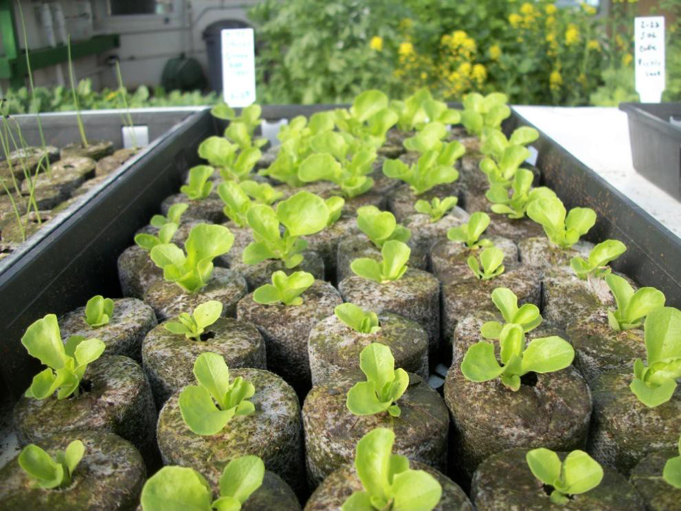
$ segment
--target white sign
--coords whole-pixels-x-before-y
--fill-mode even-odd
[[[255,81],[254,36],[254,31],[250,28],[245,29],[226,29],[221,31],[222,64],[223,76],[223,90],[224,100],[230,107],[247,107],[256,101]]]
[[[659,103],[665,88],[665,28],[664,17],[635,17],[635,68],[636,90],[639,94],[641,103]]]

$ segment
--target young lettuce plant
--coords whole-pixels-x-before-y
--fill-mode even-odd
[[[671,307],[662,307],[654,310],[646,317],[644,328],[645,343],[647,356],[647,366],[640,358],[634,362],[634,379],[629,386],[632,391],[643,404],[649,407],[656,407],[670,400],[677,387],[677,379],[681,378],[681,311]]]
[[[214,106],[211,110],[211,114],[218,119],[231,121],[225,132],[225,136],[235,141],[243,138],[242,131],[247,135],[250,140],[256,129],[262,123],[260,118],[262,111],[261,105],[253,104],[247,107],[243,108],[240,116],[236,116],[234,110],[225,103],[222,103]],[[263,138],[254,140],[255,147],[260,147],[266,144],[267,140]]]
[[[352,107],[348,110],[336,110],[335,121],[336,125],[340,131],[348,133],[364,141],[376,149],[380,148],[385,141],[387,131],[398,122],[398,115],[388,107],[389,99],[383,92],[376,90],[368,90],[360,94],[354,99]]]
[[[475,212],[470,217],[468,222],[449,230],[447,234],[448,239],[455,242],[465,243],[468,249],[475,250],[481,247],[487,247],[493,244],[489,239],[480,239],[480,237],[488,227],[490,222],[490,216],[483,212]]]
[[[241,185],[235,181],[230,181],[222,182],[218,187],[218,194],[225,205],[223,209],[224,214],[238,227],[245,227],[248,225],[247,214],[253,203]]]
[[[342,214],[342,210],[345,204],[345,200],[341,197],[333,196],[325,200],[325,202],[329,211],[329,215],[326,227],[329,227],[335,224],[340,218]]]
[[[513,132],[509,140],[500,129],[492,128],[484,128],[482,134],[481,153],[491,157],[497,162],[501,160],[506,150],[512,146],[518,146],[525,147],[538,139],[539,134],[536,129],[528,127],[520,127]]]
[[[207,198],[210,194],[213,188],[213,182],[208,179],[213,175],[214,171],[213,167],[202,165],[191,168],[189,174],[189,181],[187,185],[183,185],[180,189],[181,193],[185,194],[189,200],[201,200]]]
[[[466,353],[461,365],[461,371],[468,380],[475,382],[485,382],[500,378],[502,383],[512,391],[519,390],[521,383],[521,377],[530,372],[542,374],[559,371],[569,366],[574,358],[574,350],[568,342],[556,336],[534,339],[526,345],[524,328],[514,324],[506,324],[507,330],[499,337],[501,365],[497,361],[494,345],[485,341],[481,341],[470,347]]]
[[[179,398],[179,406],[184,422],[193,433],[204,436],[214,435],[221,431],[234,416],[244,416],[255,412],[255,406],[249,399],[254,395],[255,391],[253,384],[239,377],[230,382],[229,370],[222,356],[214,353],[206,352],[198,356],[194,365],[193,372],[199,384],[186,386],[181,392]]]
[[[252,230],[256,241],[248,245],[243,253],[242,259],[245,264],[256,264],[268,259],[281,259],[289,270],[302,262],[303,258],[301,252],[307,248],[308,243],[300,237],[318,233],[327,226],[330,214],[329,208],[324,200],[313,194],[303,191],[278,204],[276,211],[270,206],[260,205],[254,205],[248,210],[247,221]],[[280,230],[280,224],[286,227],[282,236]]]
[[[164,215],[156,214],[151,218],[150,225],[159,229],[160,229],[167,224],[172,223],[178,225],[180,224],[182,215],[184,214],[188,207],[188,204],[184,203],[178,203],[173,205],[169,208],[167,217],[162,216]]]
[[[519,308],[517,296],[508,288],[498,287],[491,294],[492,301],[503,317],[505,324],[495,321],[490,321],[483,324],[481,330],[481,335],[486,339],[498,340],[506,336],[509,330],[519,326],[524,334],[530,332],[541,324],[542,320],[538,307],[533,304],[525,304]]]
[[[351,269],[357,276],[383,284],[389,282],[399,280],[406,272],[408,268],[406,265],[409,259],[412,250],[404,243],[396,240],[386,241],[381,250],[382,257],[382,261],[378,262],[369,258],[359,258],[354,260],[351,264]]]
[[[270,205],[279,200],[283,197],[283,193],[267,183],[261,183],[251,180],[245,180],[240,183],[241,187],[246,194],[258,203],[261,204]]]
[[[80,392],[80,384],[88,365],[98,359],[105,349],[105,345],[101,340],[94,338],[86,340],[80,336],[70,336],[65,344],[62,340],[56,315],[49,314],[33,323],[26,331],[21,341],[30,355],[38,359],[48,368],[34,376],[31,386],[26,391],[25,396],[40,400],[48,398],[58,391],[57,398],[61,400],[73,395],[78,396]]]
[[[503,120],[509,117],[511,113],[510,109],[506,104],[508,100],[507,96],[501,93],[491,93],[486,96],[476,93],[470,93],[464,97],[463,102],[464,109],[461,113],[461,121],[469,134],[474,136],[481,137],[484,128],[494,128],[499,129]]]
[[[203,141],[199,146],[198,151],[200,157],[206,159],[212,167],[218,168],[221,176],[224,180],[233,180],[240,181],[248,179],[253,168],[262,155],[259,149],[252,147],[239,151],[239,146],[230,142],[224,138],[216,136],[212,136]]]
[[[567,249],[579,241],[580,237],[587,233],[596,222],[596,214],[591,208],[574,208],[566,215],[566,210],[561,200],[557,198],[541,198],[531,202],[527,208],[527,214],[532,220],[541,225],[550,241],[562,249]]]
[[[627,280],[614,274],[610,274],[605,277],[606,283],[610,289],[616,301],[617,309],[614,311],[608,309],[608,321],[611,328],[616,331],[628,330],[641,327],[646,316],[652,311],[665,305],[665,295],[660,291],[651,287],[644,287],[635,292]]]
[[[449,109],[445,102],[430,99],[424,102],[423,107],[428,117],[429,122],[439,122],[446,125],[450,125],[459,124],[461,121],[461,111],[456,109]]]
[[[226,227],[218,225],[199,224],[192,229],[187,240],[184,245],[184,251],[172,243],[160,244],[151,249],[150,256],[153,262],[164,271],[164,279],[169,282],[174,282],[186,292],[192,294],[198,292],[208,283],[214,269],[213,259],[228,252],[231,248],[235,237]]]
[[[364,206],[357,209],[357,226],[370,240],[376,247],[381,248],[387,241],[396,240],[405,243],[411,238],[411,231],[398,223],[392,213],[379,210],[376,206]]]
[[[679,456],[670,458],[665,464],[663,471],[663,479],[669,484],[680,490],[681,488],[681,438],[680,436],[678,447]]]
[[[432,223],[439,221],[448,211],[456,206],[458,202],[458,197],[449,196],[443,199],[434,198],[429,202],[425,200],[417,200],[415,204],[415,210],[420,213],[428,215]]]
[[[308,288],[314,284],[314,276],[309,273],[301,271],[295,272],[289,276],[283,271],[277,271],[271,276],[272,284],[266,284],[256,289],[253,295],[253,300],[258,303],[267,305],[277,303],[282,303],[287,306],[298,306],[303,303],[303,299],[300,295],[304,293]]]
[[[489,157],[484,158],[479,165],[483,173],[485,173],[491,186],[500,186],[507,189],[512,185],[515,177],[521,166],[531,154],[524,146],[509,146],[504,151],[500,159],[497,161]]]
[[[386,510],[397,511],[430,511],[436,507],[442,497],[442,487],[436,479],[425,471],[409,469],[409,459],[404,456],[391,454],[395,439],[395,434],[392,430],[384,428],[376,428],[365,435],[358,443],[356,448],[355,465],[356,471],[364,489],[353,493],[344,503],[341,508],[342,511],[382,511]]]
[[[543,483],[554,488],[549,498],[553,504],[566,504],[570,501],[569,496],[586,493],[599,485],[603,479],[604,473],[600,464],[583,451],[577,450],[570,452],[562,463],[556,453],[548,449],[540,448],[529,451],[526,455],[526,461],[533,475]]]
[[[424,154],[430,151],[441,151],[445,143],[443,139],[447,136],[448,132],[446,126],[440,122],[430,122],[422,126],[420,130],[413,136],[404,140],[403,144],[406,150]]]
[[[113,313],[114,307],[114,303],[112,299],[97,295],[92,298],[87,302],[85,310],[86,321],[91,328],[98,328],[109,323]]]
[[[29,444],[22,450],[18,457],[18,463],[23,470],[39,487],[44,489],[65,488],[70,485],[75,471],[85,452],[85,448],[81,440],[73,440],[64,451],[58,451],[54,458],[37,445]]]
[[[409,376],[402,368],[394,370],[394,358],[389,347],[378,343],[372,343],[365,347],[360,354],[360,368],[366,376],[366,381],[356,383],[347,393],[346,405],[350,412],[356,415],[372,415],[386,411],[393,417],[400,417],[401,409],[395,404],[409,386]]]
[[[469,267],[479,280],[490,280],[499,276],[504,272],[505,266],[503,265],[504,255],[503,251],[493,245],[483,249],[479,256],[480,261],[473,255],[469,256],[467,263]]]
[[[153,248],[159,245],[169,244],[178,229],[178,224],[170,222],[162,226],[159,230],[157,235],[142,233],[135,235],[134,240],[136,244],[146,252],[151,252]]]
[[[201,339],[201,335],[204,333],[205,329],[215,323],[220,318],[223,308],[222,302],[212,300],[199,305],[194,310],[192,314],[182,313],[178,316],[177,321],[169,321],[164,324],[164,328],[168,331],[176,335],[184,335],[189,340],[197,341]]]
[[[573,257],[570,261],[570,265],[576,275],[582,280],[598,279],[603,278],[611,273],[611,269],[608,264],[616,259],[626,251],[626,246],[621,242],[617,240],[607,240],[596,245],[590,252],[587,260],[581,257]]]
[[[389,107],[398,115],[397,125],[400,130],[404,132],[412,131],[422,124],[426,122],[427,116],[425,109],[422,107],[425,101],[432,100],[432,96],[430,92],[427,88],[421,88],[412,95],[403,100],[391,100]]]
[[[142,511],[211,511],[215,508],[219,511],[239,511],[252,494],[261,487],[265,474],[264,462],[257,456],[249,455],[233,459],[226,466],[219,480],[220,497],[214,501],[211,488],[205,478],[193,469],[179,466],[166,466],[148,479],[143,488],[141,496]]]
[[[381,330],[378,317],[375,312],[365,310],[358,306],[351,303],[344,303],[335,307],[334,312],[335,316],[343,323],[357,332],[367,334],[374,334]]]
[[[519,219],[524,218],[528,207],[532,201],[543,198],[555,198],[556,196],[552,190],[546,187],[540,187],[532,188],[532,184],[534,176],[530,170],[519,168],[513,178],[513,182],[511,186],[511,195],[509,198],[509,191],[505,185],[497,183],[491,185],[490,189],[486,192],[486,198],[493,203],[491,210],[498,214],[506,215],[511,219]]]

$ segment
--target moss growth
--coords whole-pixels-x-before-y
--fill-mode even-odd
[[[118,273],[122,294],[127,297],[131,297],[142,299],[144,295],[145,290],[149,288],[155,283],[163,280],[163,270],[157,267],[143,249],[136,245],[132,245],[122,252],[117,261]]]
[[[19,244],[23,242],[23,237],[27,240],[44,227],[46,223],[50,221],[54,216],[51,211],[41,211],[37,215],[33,210],[26,215],[22,216],[21,221],[23,232],[23,236],[16,221],[10,223],[2,229],[1,237],[3,241],[15,244]]]
[[[9,161],[4,159],[0,160],[0,176],[7,184],[13,180],[10,174],[10,161],[11,163],[12,172],[17,180],[21,181],[25,178],[24,169],[32,175],[46,152],[50,162],[56,161],[59,157],[59,150],[53,146],[46,146],[44,150],[40,147],[29,146],[25,148],[15,150],[10,153],[9,157]]]
[[[230,259],[229,266],[234,270],[240,273],[246,280],[249,290],[254,290],[262,285],[271,283],[272,274],[278,271],[283,271],[288,275],[298,271],[305,271],[312,274],[317,279],[323,279],[325,274],[324,262],[321,256],[317,252],[310,250],[303,251],[304,260],[299,265],[294,268],[286,268],[284,262],[280,260],[266,260],[256,264],[247,264],[243,263],[240,256],[240,252],[234,251],[235,258]]]
[[[523,263],[538,268],[547,269],[551,267],[568,266],[569,268],[570,259],[576,256],[587,258],[594,245],[590,242],[582,241],[578,242],[568,249],[563,249],[553,244],[545,237],[534,237],[521,240],[518,244],[520,259]]]
[[[296,496],[286,482],[273,472],[266,471],[262,484],[244,503],[241,508],[242,511],[300,511],[301,507]]]
[[[62,160],[70,157],[86,157],[97,161],[114,153],[114,146],[112,141],[89,141],[88,147],[83,147],[82,143],[75,143],[69,144],[63,147],[60,152],[60,157]]]
[[[182,216],[183,220],[201,220],[213,223],[221,223],[227,220],[223,212],[224,204],[215,190],[206,198],[199,200],[190,200],[187,196],[182,193],[175,194],[168,197],[161,203],[161,211],[164,216],[167,216],[170,207],[178,203],[185,203],[189,206]]]
[[[327,280],[336,275],[337,270],[336,263],[339,243],[345,238],[357,233],[356,219],[352,216],[342,216],[338,221],[331,226],[316,234],[303,237],[308,243],[308,248],[318,253],[323,259]]]
[[[488,230],[488,234],[503,236],[517,242],[533,237],[540,237],[544,235],[543,228],[538,224],[526,217],[519,219],[511,219],[505,216],[491,213],[491,221]]]
[[[125,163],[125,162],[133,157],[133,156],[139,151],[131,148],[124,148],[116,151],[111,155],[103,158],[97,162],[95,173],[96,176],[108,175],[112,173]]]

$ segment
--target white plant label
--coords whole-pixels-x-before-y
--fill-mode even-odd
[[[635,17],[635,70],[636,90],[639,94],[641,103],[659,103],[665,88],[665,22],[664,17],[659,16],[655,17]]]
[[[254,30],[250,28],[245,29],[226,29],[221,31],[221,42],[223,81],[223,92],[224,100],[230,107],[247,107],[256,101],[255,79],[254,36]]]

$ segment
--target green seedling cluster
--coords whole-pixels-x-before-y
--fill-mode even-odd
[[[213,188],[214,184],[210,179],[214,172],[213,166],[199,165],[190,169],[188,183],[180,188],[181,193],[185,194],[189,200],[202,200],[207,198],[210,194]]]
[[[520,219],[525,217],[527,209],[532,202],[539,199],[547,199],[556,198],[555,192],[546,187],[540,187],[532,188],[532,183],[534,176],[530,170],[519,168],[514,175],[510,190],[503,183],[493,183],[484,196],[493,204],[491,208],[494,213],[506,215],[511,219]]]
[[[608,321],[612,329],[616,331],[627,330],[642,327],[645,317],[652,311],[665,305],[665,297],[663,293],[656,289],[651,287],[645,287],[635,291],[626,279],[614,274],[610,274],[604,278],[616,301],[617,309],[608,311]]]
[[[23,470],[36,485],[43,489],[58,489],[67,488],[72,482],[74,473],[85,453],[85,445],[79,440],[74,440],[67,446],[65,450],[56,452],[54,458],[37,445],[30,444],[23,448],[18,457],[18,463]]]
[[[592,228],[596,221],[596,214],[591,208],[572,208],[566,217],[566,210],[559,198],[541,198],[531,202],[527,208],[527,214],[532,220],[541,225],[550,241],[562,249],[568,249],[578,242],[580,237],[584,235]]]
[[[465,243],[467,248],[473,250],[492,245],[491,241],[487,239],[480,239],[480,238],[489,225],[491,220],[488,214],[481,212],[476,212],[471,215],[468,222],[449,230],[447,236],[450,241],[461,243]]]
[[[198,385],[189,385],[182,390],[179,397],[179,406],[184,422],[191,431],[197,435],[208,436],[214,435],[220,432],[234,416],[244,416],[255,412],[255,405],[249,400],[255,394],[255,386],[241,377],[230,380],[229,370],[222,356],[214,353],[202,353],[197,357],[193,369]]]
[[[178,225],[181,223],[181,218],[188,208],[188,204],[184,203],[178,203],[171,206],[168,211],[167,217],[157,214],[151,218],[150,225],[159,229],[170,223]]]
[[[357,209],[357,226],[370,240],[376,247],[382,248],[386,242],[393,240],[399,241],[406,243],[411,237],[411,231],[398,223],[392,213],[380,210],[375,206],[364,206]]]
[[[569,496],[583,494],[597,487],[601,482],[604,476],[603,468],[584,451],[577,450],[570,452],[562,462],[557,454],[549,449],[541,448],[529,451],[526,455],[526,461],[533,475],[544,484],[553,488],[550,498],[552,503],[562,505],[570,502]]]
[[[223,180],[233,180],[240,181],[248,179],[254,167],[260,159],[262,155],[260,150],[255,147],[249,147],[245,149],[241,149],[238,144],[234,144],[225,138],[216,136],[212,136],[203,141],[199,146],[198,151],[199,156],[205,159],[209,162],[210,166],[218,169]]]
[[[284,193],[267,183],[261,183],[251,180],[246,180],[239,183],[245,193],[257,203],[267,205],[271,205],[281,199]]]
[[[458,197],[449,196],[442,199],[434,198],[429,202],[425,200],[417,200],[414,207],[417,212],[429,216],[432,223],[439,221],[446,213],[457,205],[458,201]]]
[[[73,395],[78,396],[80,392],[80,384],[88,365],[98,359],[105,350],[105,345],[101,340],[94,338],[87,340],[80,336],[70,336],[64,344],[62,340],[57,318],[54,314],[49,314],[33,323],[26,331],[21,341],[30,355],[40,360],[47,368],[35,376],[25,395],[40,400],[49,398],[57,391],[57,398],[61,400]]]
[[[342,511],[430,511],[438,505],[442,496],[442,486],[433,476],[422,470],[409,469],[409,460],[404,456],[392,454],[392,450],[395,440],[395,433],[390,429],[376,428],[364,436],[357,444],[354,464],[358,476],[363,486],[363,490],[355,492],[341,506]]]
[[[253,204],[251,199],[242,186],[237,182],[232,180],[221,183],[218,187],[218,194],[225,205],[223,209],[224,214],[238,227],[248,227],[247,214]]]
[[[475,255],[468,256],[467,264],[476,277],[481,280],[490,280],[496,278],[504,272],[505,266],[503,265],[504,255],[503,251],[493,245],[483,249],[479,256],[479,262]]]
[[[301,306],[304,300],[301,296],[307,289],[313,285],[315,280],[312,274],[302,271],[293,272],[290,276],[282,271],[275,271],[272,276],[272,284],[266,284],[258,288],[254,291],[253,298],[254,301],[261,304],[270,304],[281,303],[287,306]]]
[[[400,417],[401,409],[395,404],[404,393],[409,385],[409,377],[406,371],[394,368],[395,361],[390,348],[382,344],[372,343],[363,349],[360,355],[360,368],[366,376],[366,381],[356,383],[348,392],[346,403],[350,412],[356,415],[372,415],[387,411],[392,417]]]
[[[199,224],[192,229],[187,240],[184,245],[184,251],[173,243],[160,244],[153,247],[150,253],[151,260],[159,267],[163,269],[165,281],[176,283],[186,292],[191,294],[199,292],[209,281],[214,268],[213,261],[216,257],[227,253],[231,248],[235,237],[226,227],[218,225]]]
[[[502,337],[506,337],[511,329],[518,327],[522,330],[523,335],[533,330],[541,324],[542,320],[539,309],[536,305],[527,303],[518,308],[518,298],[509,288],[499,287],[494,290],[491,294],[491,298],[494,304],[501,314],[506,324],[495,321],[489,321],[483,324],[481,331],[481,335],[486,339],[500,340]]]
[[[182,216],[189,206],[184,203],[178,203],[170,207],[168,213],[167,217],[158,214],[153,216],[149,224],[159,229],[158,234],[156,235],[144,233],[137,234],[134,239],[135,243],[141,248],[147,252],[151,252],[154,247],[158,245],[170,243],[178,229]]]
[[[461,121],[469,134],[481,137],[484,128],[500,129],[502,122],[511,115],[510,109],[507,105],[508,100],[507,96],[501,93],[491,93],[485,96],[478,93],[470,93],[463,98],[463,105],[464,109],[461,113]]]
[[[386,241],[381,250],[382,258],[381,262],[368,258],[359,258],[354,260],[351,264],[351,269],[357,276],[383,284],[389,282],[399,280],[406,272],[408,268],[407,263],[410,259],[411,249],[404,243],[396,240]]]
[[[240,116],[236,116],[234,110],[225,103],[222,103],[214,106],[211,110],[211,114],[218,119],[230,121],[230,122],[224,133],[225,137],[234,142],[243,150],[253,147],[258,148],[266,144],[267,140],[263,138],[253,140],[252,138],[256,129],[260,126],[262,109],[260,105],[256,104],[243,108]]]
[[[594,278],[598,279],[603,278],[611,273],[611,269],[608,264],[616,259],[626,251],[626,246],[621,242],[617,240],[607,240],[594,246],[587,259],[580,257],[575,257],[570,260],[570,265],[576,275],[582,280],[586,280]]]
[[[219,497],[215,500],[210,486],[204,477],[194,469],[176,466],[166,466],[148,479],[143,488],[141,496],[142,511],[211,511],[215,509],[219,511],[239,511],[252,494],[261,487],[265,474],[265,466],[261,458],[251,455],[234,458],[226,466],[219,480]]]
[[[377,90],[369,90],[360,94],[354,99],[352,107],[348,110],[340,109],[335,111],[335,124],[340,131],[347,133],[364,141],[376,150],[384,144],[387,131],[398,122],[398,115],[389,106],[388,96]]]
[[[647,358],[647,365],[640,358],[634,362],[634,379],[629,386],[632,391],[643,404],[649,407],[656,407],[670,400],[677,388],[677,379],[681,378],[681,311],[671,307],[661,307],[650,312],[646,318],[644,326],[644,333]]]
[[[114,306],[114,301],[109,298],[104,298],[100,294],[92,298],[87,302],[85,310],[86,321],[89,326],[93,328],[98,328],[108,324],[113,316]]]
[[[335,316],[344,324],[357,332],[365,334],[375,334],[381,330],[379,319],[375,312],[365,310],[358,306],[351,303],[344,303],[335,307],[334,312]]]
[[[197,341],[201,339],[201,335],[205,332],[205,329],[212,325],[221,317],[223,309],[222,303],[216,300],[212,300],[199,305],[194,310],[192,314],[182,313],[178,316],[177,321],[169,321],[164,324],[164,328],[168,331],[176,335],[183,335],[189,340]]]
[[[389,107],[398,115],[397,123],[397,127],[404,132],[408,132],[416,129],[424,124],[428,118],[427,114],[424,107],[424,103],[433,99],[430,91],[426,88],[422,88],[403,100],[391,100]]]

